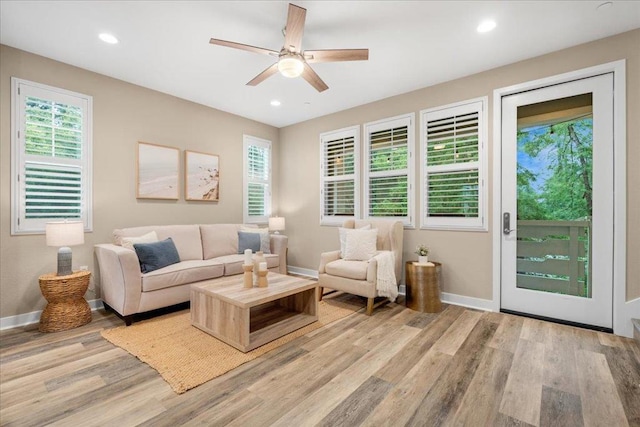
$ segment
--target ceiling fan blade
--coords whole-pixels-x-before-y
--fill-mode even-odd
[[[304,69],[301,75],[304,79],[314,87],[318,92],[322,92],[329,88],[326,84],[306,62],[304,65]]]
[[[269,67],[259,74],[246,84],[247,85],[251,86],[255,86],[259,84],[265,80],[269,77],[277,73],[278,71],[278,63],[275,63]]]
[[[277,56],[279,55],[279,52],[263,48],[252,46],[234,42],[223,40],[211,38],[209,43],[211,44],[233,48],[252,52],[262,54]]]
[[[285,42],[284,47],[288,50],[297,52],[301,52],[301,42],[303,34],[306,15],[306,9],[300,7],[292,4],[289,4],[287,21],[285,29]]]
[[[369,49],[330,49],[328,50],[310,50],[304,51],[305,60],[309,63],[329,62],[350,61],[368,60],[369,54]]]

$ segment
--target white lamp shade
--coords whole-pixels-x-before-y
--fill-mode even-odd
[[[80,221],[69,221],[67,222],[52,222],[46,223],[45,231],[46,233],[46,242],[47,246],[63,247],[84,244],[84,224]]]
[[[269,230],[274,231],[281,231],[285,229],[285,218],[283,217],[270,217],[269,220]]]

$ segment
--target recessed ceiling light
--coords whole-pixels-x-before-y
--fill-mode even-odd
[[[485,20],[478,25],[477,30],[479,33],[483,33],[488,32],[496,28],[496,22],[492,20]]]
[[[104,42],[110,44],[116,44],[119,42],[117,38],[111,34],[107,33],[100,33],[98,37]]]
[[[278,100],[273,100],[269,103],[273,106],[280,106],[281,104],[282,103]]]
[[[599,11],[607,10],[613,6],[613,2],[609,1],[599,4],[596,8]]]

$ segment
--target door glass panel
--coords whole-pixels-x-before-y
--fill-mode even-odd
[[[521,288],[591,298],[592,294],[591,283],[592,187],[593,110],[591,93],[579,95],[518,107],[517,162],[517,248],[516,287]]]

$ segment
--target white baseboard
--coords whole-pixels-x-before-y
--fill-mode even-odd
[[[449,293],[441,292],[441,300],[446,303],[486,311],[493,311],[493,301]],[[288,272],[308,276],[313,278],[317,278],[318,274],[317,270],[308,269],[287,265]],[[399,295],[406,295],[406,286],[402,283],[399,287]]]
[[[288,272],[306,276],[311,277],[317,279],[318,277],[318,271],[316,270],[309,269],[298,267],[288,265],[287,270]]]
[[[486,311],[493,311],[493,300],[488,300],[456,294],[441,292],[441,298],[442,302],[446,303],[465,307],[475,309]]]
[[[42,310],[38,310],[40,311],[35,311],[18,315],[0,318],[0,330],[4,330],[27,325],[38,323],[42,314]],[[88,301],[90,307],[92,311],[100,309],[104,307],[102,300],[98,299],[94,299]]]

